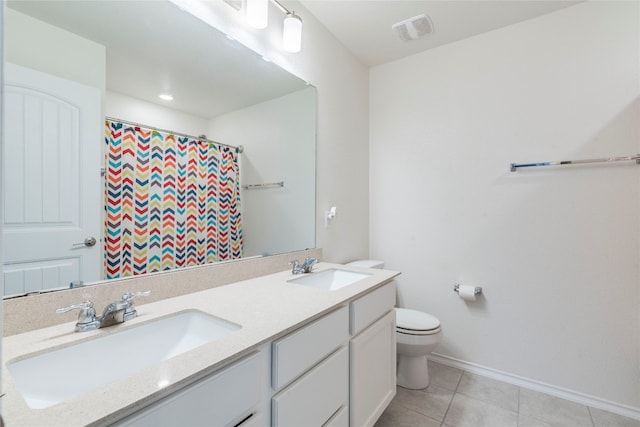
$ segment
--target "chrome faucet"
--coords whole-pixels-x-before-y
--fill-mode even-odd
[[[125,293],[121,300],[113,302],[107,305],[103,311],[102,316],[96,316],[96,312],[93,303],[89,301],[57,309],[56,313],[61,314],[76,309],[80,310],[75,328],[75,332],[82,332],[101,328],[124,322],[132,319],[137,316],[137,312],[134,307],[133,298],[137,296],[146,296],[150,295],[150,291],[133,293]]]
[[[299,274],[310,273],[314,265],[318,262],[317,258],[310,257],[306,257],[305,262],[301,264],[297,259],[290,262],[289,261],[289,265],[292,265],[292,274],[296,275]]]

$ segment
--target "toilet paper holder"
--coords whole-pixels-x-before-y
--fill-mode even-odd
[[[477,296],[482,294],[482,287],[476,286],[474,289],[474,295]],[[460,284],[454,284],[453,289],[455,292],[459,292]]]

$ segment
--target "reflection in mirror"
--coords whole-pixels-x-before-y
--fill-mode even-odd
[[[4,102],[4,220],[3,227],[5,296],[69,287],[71,283],[87,283],[105,279],[105,266],[114,260],[104,251],[106,238],[115,232],[104,227],[110,212],[105,205],[105,179],[100,172],[123,174],[126,154],[134,156],[143,175],[132,178],[135,183],[151,177],[153,145],[147,152],[128,151],[109,157],[105,117],[115,118],[151,131],[158,130],[177,138],[191,138],[197,147],[244,147],[241,154],[234,149],[239,169],[239,181],[232,181],[239,208],[242,257],[280,253],[314,247],[316,90],[312,87],[167,1],[97,1],[83,2],[19,0],[7,2]],[[161,260],[160,267],[132,269],[135,274],[169,268],[161,263],[168,250],[161,235],[155,242],[139,230],[153,228],[150,206],[135,204],[146,196],[135,193],[130,216],[113,216],[114,223],[132,225],[127,263],[143,259],[142,251],[153,246]],[[194,252],[201,251],[208,230],[218,237],[227,233],[225,219],[228,213],[217,204],[216,229],[211,232],[212,216],[204,213],[204,224],[193,223]],[[166,224],[168,229],[190,228],[187,219],[179,220],[181,210],[189,210],[176,192],[175,223]],[[208,181],[228,179],[221,175],[210,176],[210,167],[195,171],[195,190]],[[195,198],[195,211],[214,196]],[[161,174],[162,184],[187,173],[176,170],[173,179]],[[158,98],[160,93],[173,95],[173,102]],[[230,260],[220,250],[215,261]],[[165,158],[155,166],[164,172]],[[201,259],[180,265],[194,265],[205,261]],[[203,144],[196,141],[205,140],[217,142]]]

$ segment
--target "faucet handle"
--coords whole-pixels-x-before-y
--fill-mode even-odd
[[[93,303],[90,301],[86,301],[82,303],[76,304],[66,307],[56,309],[56,313],[59,314],[65,313],[74,309],[87,309],[93,307]]]
[[[302,267],[304,271],[304,273],[309,273],[311,272],[313,267],[318,261],[318,259],[314,257],[306,257],[304,263]]]
[[[129,304],[125,309],[124,314],[124,321],[130,320],[137,317],[137,312],[134,306],[133,298],[137,296],[149,296],[151,293],[150,289],[149,291],[144,291],[132,293],[128,292],[122,296],[122,301]]]
[[[126,302],[132,301],[133,298],[137,296],[148,296],[152,293],[149,289],[148,291],[144,291],[132,293],[130,292],[125,293],[122,297],[122,300]]]
[[[85,302],[77,304],[72,305],[67,307],[59,308],[56,311],[57,314],[65,313],[75,309],[79,309],[80,311],[78,318],[78,324],[84,324],[89,323],[95,320],[96,314],[93,303],[90,301],[85,301]]]
[[[292,266],[292,274],[301,274],[305,272],[304,270],[304,266],[296,259],[293,260],[288,263]]]

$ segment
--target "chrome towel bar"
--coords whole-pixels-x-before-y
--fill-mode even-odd
[[[640,154],[635,155],[618,157],[613,157],[592,159],[576,160],[572,160],[549,162],[527,163],[510,163],[510,171],[515,172],[518,168],[531,167],[548,166],[565,165],[578,164],[601,163],[624,161],[630,161],[634,160],[636,164],[640,164]]]
[[[254,184],[242,185],[243,190],[244,189],[262,189],[269,188],[284,187],[284,181],[279,181],[281,182],[268,183]]]

